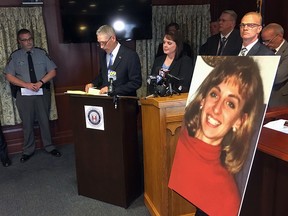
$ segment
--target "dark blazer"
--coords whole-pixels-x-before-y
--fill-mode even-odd
[[[275,55],[281,55],[281,56],[279,64],[274,82],[273,88],[272,90],[270,99],[269,104],[270,107],[281,106],[287,106],[288,104],[288,43],[286,40]]]
[[[234,56],[238,55],[241,49],[242,45],[242,37],[241,39],[240,33],[238,29],[234,29],[231,33],[227,39],[227,41],[222,53],[223,56]],[[206,43],[201,46],[199,51],[199,55],[209,55],[216,56],[217,54],[219,42],[221,40],[221,36],[219,32],[218,34],[212,36],[207,39]]]
[[[265,46],[266,45],[261,44],[259,40],[249,51],[246,55],[247,56],[252,56],[267,55],[275,55],[273,51]]]
[[[176,60],[175,58],[169,68],[169,73],[174,76],[183,80],[182,86],[183,88],[182,92],[188,92],[190,87],[193,71],[193,60],[189,56],[183,55],[181,57]],[[153,66],[151,70],[151,75],[157,75],[159,74],[159,70],[161,69],[167,55],[163,55],[158,57],[154,60]]]
[[[111,70],[116,71],[116,79],[113,84],[115,90],[115,94],[121,96],[136,96],[136,90],[140,88],[142,84],[141,66],[140,61],[138,54],[134,51],[128,48],[123,45],[121,45],[117,55],[111,68]],[[100,64],[100,72],[98,76],[92,82],[96,88],[101,88],[109,85],[108,78],[108,72],[106,60],[106,51],[101,50],[99,54]]]

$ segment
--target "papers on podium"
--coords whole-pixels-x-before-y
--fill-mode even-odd
[[[84,92],[86,91],[76,90],[67,90],[66,94],[67,93],[68,94],[72,94],[87,95],[92,95],[105,96],[109,96],[106,94],[100,94],[100,90],[95,88],[89,88],[88,93]]]
[[[272,121],[265,124],[264,127],[269,128],[274,130],[279,131],[283,133],[288,134],[288,121],[283,119],[279,119],[279,120]]]

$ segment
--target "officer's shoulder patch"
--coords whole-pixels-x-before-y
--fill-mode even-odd
[[[18,51],[22,49],[21,48],[17,48],[19,49],[14,50],[10,55],[7,61],[7,64],[9,64],[12,59],[13,54]]]

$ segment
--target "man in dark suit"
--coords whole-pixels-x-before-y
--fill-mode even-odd
[[[208,38],[206,43],[201,46],[199,51],[199,55],[221,55],[225,56],[236,55],[240,52],[242,42],[242,38],[240,37],[239,30],[235,29],[236,22],[237,18],[237,14],[232,10],[226,10],[222,12],[220,17],[218,21],[219,21],[219,33],[212,36]]]
[[[277,55],[281,55],[280,60],[276,75],[274,82],[273,87],[270,98],[269,105],[270,107],[281,106],[288,106],[288,42],[283,38],[284,34],[284,30],[282,26],[276,23],[271,23],[264,27],[262,31],[261,36],[263,44],[272,50]]]
[[[100,72],[98,76],[90,83],[85,86],[85,91],[88,92],[89,88],[95,87],[100,89],[100,94],[108,93],[108,86],[109,87],[113,87],[113,92],[109,92],[111,95],[130,96],[136,96],[136,90],[142,86],[141,66],[138,54],[134,51],[120,44],[117,40],[115,32],[112,27],[107,25],[103,25],[98,29],[96,33],[98,42],[102,50],[99,55],[100,63]]]
[[[240,34],[243,40],[243,42],[241,50],[239,53],[240,56],[244,56],[249,55],[249,56],[262,55],[274,55],[274,52],[261,43],[260,43],[259,39],[259,35],[262,29],[262,17],[260,13],[254,12],[249,12],[245,14],[241,20],[240,27]]]

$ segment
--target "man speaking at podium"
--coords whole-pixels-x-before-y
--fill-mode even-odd
[[[85,85],[85,91],[88,92],[89,88],[95,87],[100,89],[100,94],[104,94],[126,96],[136,96],[136,90],[141,87],[142,81],[141,70],[141,66],[138,54],[134,51],[122,45],[117,41],[116,34],[113,28],[107,25],[103,25],[98,29],[96,33],[98,41],[100,48],[106,52],[100,51],[99,57],[100,61],[100,71],[98,76],[90,83]]]

